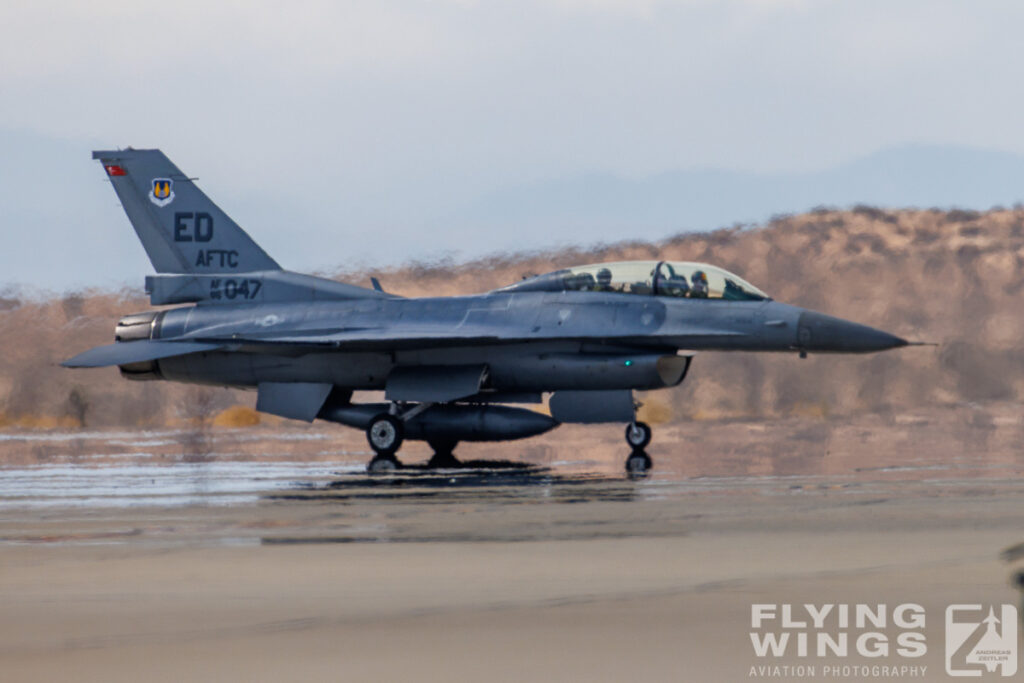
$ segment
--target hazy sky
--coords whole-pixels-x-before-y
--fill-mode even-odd
[[[53,287],[132,281],[149,270],[124,219],[88,150],[97,147],[160,147],[286,266],[330,268],[361,260],[381,263],[536,244],[468,225],[461,207],[506,189],[600,172],[634,180],[671,170],[713,167],[770,174],[828,168],[892,146],[926,142],[1024,154],[1021,40],[1024,4],[1016,2],[729,0],[586,0],[286,2],[154,2],[99,0],[88,2],[8,2],[0,4],[0,145],[0,219],[14,240],[0,256],[6,279]],[[567,233],[557,241],[586,241],[586,234]]]

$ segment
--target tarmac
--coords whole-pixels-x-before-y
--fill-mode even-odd
[[[715,424],[700,440],[705,465],[681,439],[667,435],[650,449],[656,467],[650,476],[631,480],[621,469],[625,448],[610,446],[610,434],[567,431],[520,466],[498,465],[436,471],[407,468],[390,475],[368,476],[358,440],[336,441],[332,432],[286,430],[228,431],[206,435],[206,446],[189,455],[178,432],[6,435],[0,453],[0,574],[0,670],[4,681],[557,680],[581,681],[945,679],[944,613],[950,603],[1019,604],[1012,578],[1024,551],[1024,461],[1011,445],[1022,427],[1008,412],[992,416],[983,442],[945,439],[946,447],[906,449],[936,438],[932,426],[958,423],[952,414],[897,416],[877,424],[871,416],[828,426],[824,441],[793,436],[823,428],[819,422]],[[925,612],[923,656],[866,656],[854,651],[845,656],[757,656],[751,640],[753,605],[919,605]],[[749,467],[733,468],[732,440],[766,429],[789,431],[773,467],[748,455]],[[515,449],[472,450],[505,462]],[[899,630],[891,619],[879,630],[894,646]],[[803,449],[822,449],[815,465]]]

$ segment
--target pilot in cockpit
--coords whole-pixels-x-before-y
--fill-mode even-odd
[[[689,284],[684,274],[677,273],[671,264],[665,263],[662,278],[659,287],[660,292],[665,295],[683,298],[687,296],[690,290]]]
[[[692,274],[692,289],[690,294],[691,298],[708,298],[709,289],[707,275],[702,271],[698,270]]]
[[[612,273],[610,269],[606,268],[601,268],[597,274],[597,286],[595,287],[595,291],[609,292],[614,290],[611,284],[612,282]]]

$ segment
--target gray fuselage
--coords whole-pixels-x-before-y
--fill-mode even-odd
[[[673,384],[648,362],[680,350],[869,352],[896,346],[900,340],[886,333],[777,302],[705,300],[595,292],[522,292],[460,297],[406,299],[387,298],[293,304],[201,305],[164,311],[152,329],[153,339],[244,340],[235,348],[158,360],[159,376],[174,381],[254,387],[261,382],[327,382],[350,389],[382,389],[392,369],[399,366],[487,364],[489,388],[498,391],[546,392],[567,389],[655,389]],[[253,345],[252,340],[265,336],[280,341],[282,332],[295,341],[315,337],[323,342],[298,355],[273,343]],[[445,336],[432,344],[429,340],[436,334]]]

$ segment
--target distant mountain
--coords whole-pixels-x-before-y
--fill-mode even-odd
[[[997,205],[1010,206],[1024,199],[1024,155],[959,147],[914,145],[883,150],[847,164],[821,171],[767,175],[718,169],[675,170],[637,180],[606,174],[591,174],[504,189],[474,201],[450,220],[454,222],[516,229],[516,239],[521,242],[525,235],[551,241],[551,237],[582,243],[594,240],[616,240],[633,237],[650,239],[679,232],[712,229],[737,223],[764,222],[775,214],[801,212],[820,205],[843,207],[863,204],[886,207],[953,208],[987,209]]]
[[[587,174],[506,188],[493,179],[490,192],[471,190],[450,178],[424,180],[413,188],[397,184],[368,197],[356,192],[312,193],[300,176],[279,178],[272,187],[261,187],[243,173],[210,177],[211,196],[281,263],[296,270],[331,270],[363,263],[384,268],[412,260],[429,261],[448,255],[463,259],[498,253],[634,240],[660,241],[671,235],[745,223],[762,223],[775,214],[801,212],[817,206],[953,207],[982,209],[1024,201],[1024,156],[950,146],[907,146],[885,150],[831,169],[805,173],[759,174],[718,169],[683,169],[634,180],[605,172]],[[0,224],[7,239],[0,254],[0,286],[16,283],[54,291],[92,286],[139,287],[150,266],[103,174],[89,155],[95,141],[55,139],[29,132],[0,129]],[[488,186],[485,178],[474,187]]]

